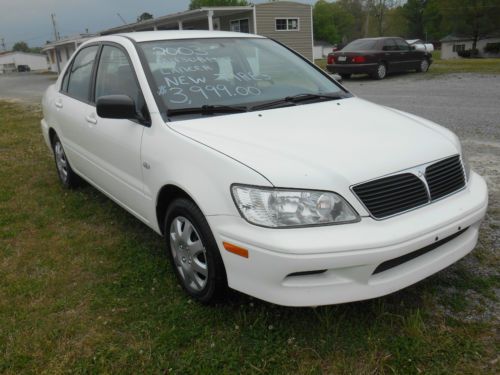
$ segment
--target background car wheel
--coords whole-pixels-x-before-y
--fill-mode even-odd
[[[343,78],[341,79],[347,79],[351,78],[351,74],[345,73],[339,75]]]
[[[219,300],[225,295],[227,288],[227,281],[224,266],[215,240],[208,224],[202,212],[191,200],[180,198],[173,201],[167,210],[165,220],[165,234],[167,250],[173,265],[175,273],[184,290],[192,297],[203,303],[209,303]]]
[[[375,79],[381,80],[385,78],[387,74],[387,68],[385,64],[383,63],[379,63],[375,72],[375,73],[372,74],[372,77]]]
[[[63,147],[59,138],[56,134],[53,138],[52,143],[53,150],[56,167],[60,182],[66,188],[70,189],[79,186],[81,180],[77,174],[73,171],[67,158]]]
[[[429,68],[429,63],[427,59],[425,59],[421,61],[419,66],[417,70],[417,72],[427,72]]]

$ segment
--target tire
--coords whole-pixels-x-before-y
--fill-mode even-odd
[[[387,74],[387,66],[383,63],[379,63],[375,72],[371,74],[372,78],[379,80],[381,80],[385,78]]]
[[[351,74],[349,73],[344,73],[339,75],[343,78],[341,79],[349,79],[351,78]]]
[[[165,218],[165,229],[166,248],[177,278],[184,290],[193,298],[202,303],[208,304],[221,300],[227,293],[227,281],[225,269],[215,240],[205,217],[199,208],[190,200],[183,198],[177,198],[168,207]]]
[[[429,67],[429,61],[426,59],[425,59],[421,61],[418,68],[417,67],[417,72],[421,72],[424,73],[428,71]]]
[[[69,189],[73,189],[79,186],[81,181],[80,177],[73,171],[69,162],[65,154],[65,152],[61,142],[58,136],[54,135],[52,142],[52,146],[56,168],[57,173],[61,184],[64,188]]]

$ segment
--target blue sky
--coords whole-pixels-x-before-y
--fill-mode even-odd
[[[104,29],[122,24],[116,13],[120,14],[127,22],[133,22],[139,14],[146,11],[156,16],[186,10],[190,0],[47,0],[0,0],[0,37],[5,39],[6,46],[9,50],[15,42],[23,40],[31,47],[44,45],[46,40],[53,40],[53,35],[50,14],[55,12],[60,35],[65,36],[77,34],[88,28],[90,32],[96,32]],[[316,0],[298,0],[304,3],[314,3]],[[265,0],[253,0],[254,4],[267,1]]]

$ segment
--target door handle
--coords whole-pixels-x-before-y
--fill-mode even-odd
[[[89,115],[87,116],[86,117],[86,121],[89,123],[94,125],[97,124],[97,117],[96,119],[93,115]]]
[[[57,99],[54,103],[54,105],[58,108],[63,108],[63,104],[61,99]]]

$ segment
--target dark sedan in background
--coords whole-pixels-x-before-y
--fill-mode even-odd
[[[415,70],[419,72],[426,72],[429,68],[432,62],[432,56],[429,52],[416,50],[414,46],[410,46],[404,39],[397,37],[380,37],[378,38],[370,38],[358,39],[345,46],[342,50],[333,52],[328,55],[327,66],[328,71],[339,74],[344,78],[350,78],[351,74],[367,74],[376,79],[384,79],[389,72],[402,72],[411,70]]]

